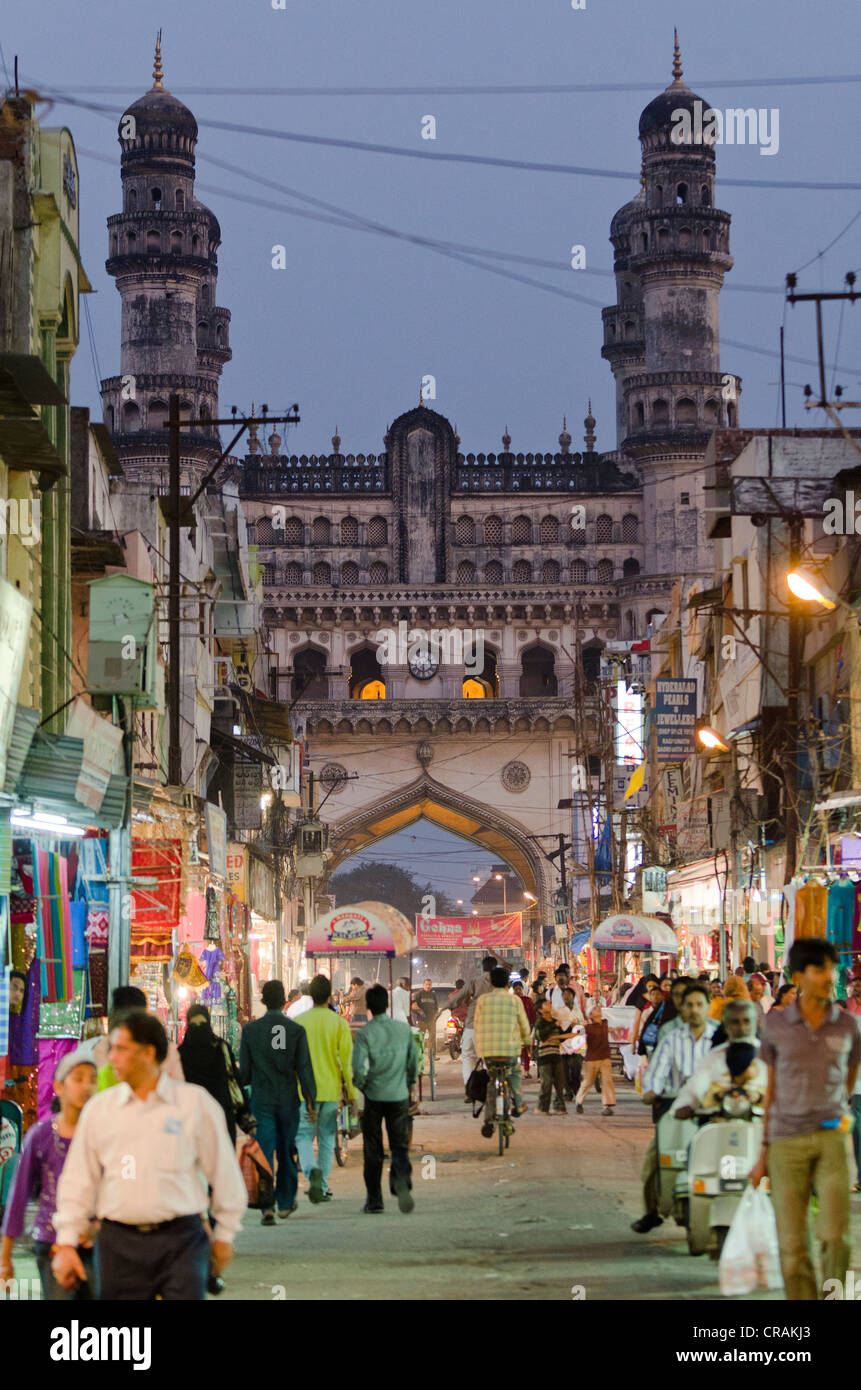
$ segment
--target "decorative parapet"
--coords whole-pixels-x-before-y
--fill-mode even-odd
[[[479,725],[506,733],[534,731],[540,724],[545,730],[574,731],[574,709],[571,699],[564,697],[477,700],[473,699],[411,699],[314,701],[302,710],[306,733],[345,732],[424,732],[428,730],[445,733],[474,732]],[[596,702],[587,701],[587,709],[597,708]]]

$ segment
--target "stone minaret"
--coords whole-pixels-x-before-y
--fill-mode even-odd
[[[618,450],[639,468],[644,488],[645,571],[650,575],[711,573],[701,469],[707,438],[715,426],[738,424],[738,380],[721,377],[718,301],[724,275],[734,264],[729,253],[729,214],[714,207],[715,146],[696,141],[697,132],[708,126],[708,106],[683,83],[679,45],[675,40],[672,84],[646,107],[640,118],[639,135],[642,148],[641,192],[616,214],[611,225],[618,304],[604,310],[605,342],[602,354],[610,363],[616,381]],[[691,112],[691,143],[675,143],[684,128],[678,112]]]
[[[224,362],[229,359],[229,310],[215,306],[220,227],[213,213],[194,197],[194,152],[198,133],[194,114],[163,87],[160,36],[156,46],[153,88],[127,109],[119,124],[123,211],[108,219],[110,246],[106,267],[122,297],[121,374],[101,382],[105,420],[118,447],[126,475],[161,474],[166,468],[168,398],[172,391],[179,393],[181,417],[201,420],[218,417],[218,385]],[[185,476],[199,472],[221,452],[215,427],[182,431],[182,459]]]

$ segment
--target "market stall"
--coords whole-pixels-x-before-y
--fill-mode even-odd
[[[390,1009],[391,1013],[392,973],[392,960],[397,957],[410,957],[416,945],[416,938],[407,918],[396,909],[382,902],[361,902],[336,908],[318,917],[308,933],[305,944],[305,956],[309,959],[327,958],[330,962],[339,957],[357,956],[380,960],[388,959]]]

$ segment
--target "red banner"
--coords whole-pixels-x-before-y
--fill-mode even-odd
[[[518,912],[491,916],[451,918],[416,916],[416,930],[418,946],[425,949],[440,949],[459,950],[486,949],[492,952],[497,949],[521,946],[522,940],[522,914]]]

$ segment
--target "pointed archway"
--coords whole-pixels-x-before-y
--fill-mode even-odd
[[[327,872],[331,874],[349,856],[423,818],[505,860],[520,877],[526,890],[535,895],[543,921],[552,920],[552,886],[546,872],[546,862],[525,829],[510,818],[484,804],[446,787],[424,771],[414,782],[391,795],[382,797],[358,813],[330,825]]]

